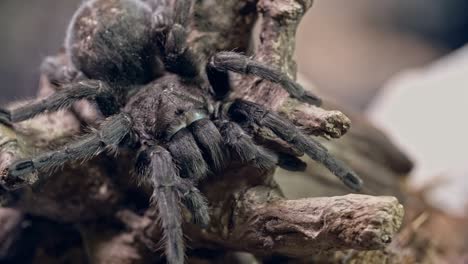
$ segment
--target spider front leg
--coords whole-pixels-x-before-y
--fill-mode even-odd
[[[66,145],[59,150],[43,153],[28,159],[19,160],[8,167],[5,186],[10,186],[9,182],[25,181],[24,176],[30,173],[39,171],[45,175],[60,167],[65,163],[72,160],[86,160],[96,156],[106,150],[116,150],[119,145],[130,132],[131,128],[131,120],[126,114],[121,114],[111,117],[104,121],[98,131],[84,136],[77,140]]]
[[[239,160],[243,164],[247,164],[263,170],[269,170],[275,168],[278,162],[278,157],[272,153],[260,146],[256,145],[251,137],[245,133],[243,129],[238,124],[227,121],[218,121],[217,125],[221,134],[225,140],[225,144],[231,155],[231,160]]]
[[[161,222],[161,226],[164,233],[166,253],[168,263],[175,264],[180,264],[184,262],[184,247],[182,225],[182,218],[178,202],[182,201],[194,216],[194,222],[206,227],[209,223],[209,214],[205,199],[191,181],[180,178],[175,164],[169,151],[158,146],[145,152],[140,153],[137,166],[140,175],[148,179],[151,183],[154,189],[152,199],[156,204]]]
[[[271,129],[279,137],[307,155],[314,160],[321,163],[335,175],[347,186],[353,190],[358,191],[362,188],[362,181],[357,174],[340,161],[333,157],[323,145],[304,134],[288,120],[274,113],[269,111],[263,107],[254,103],[238,99],[231,103],[227,110],[227,115],[234,121],[247,126],[253,124]]]
[[[191,132],[187,128],[183,128],[174,135],[169,142],[167,147],[180,169],[179,168],[181,177],[189,178],[193,179],[197,181],[205,177],[208,173],[209,169],[197,144]]]
[[[82,99],[90,99],[96,102],[103,115],[109,116],[118,112],[119,110],[119,106],[116,99],[112,93],[112,90],[103,81],[89,80],[84,80],[82,81],[68,84],[63,86],[63,90],[59,91],[44,99],[10,110],[4,109],[0,109],[0,122],[8,124],[19,122],[30,119],[40,114],[47,112],[53,112],[70,107],[75,102]]]
[[[228,159],[227,154],[224,149],[224,145],[223,138],[218,129],[211,120],[207,119],[201,119],[191,124],[189,128],[193,135],[196,141],[196,143],[201,150],[204,156],[204,159],[209,163],[209,167],[216,173],[220,173],[227,167],[229,158]]]
[[[267,65],[251,59],[244,55],[233,52],[219,52],[213,56],[207,66],[207,74],[210,75],[219,74],[223,72],[230,71],[241,74],[248,74],[256,76],[281,85],[291,96],[299,100],[310,104],[319,106],[322,103],[320,98],[305,90],[301,85],[294,81],[285,74],[279,70]],[[220,89],[222,94],[226,94],[225,88],[220,86],[215,82],[211,81],[213,79],[217,76],[208,76],[211,83],[215,90]]]

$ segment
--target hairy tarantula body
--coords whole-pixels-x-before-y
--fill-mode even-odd
[[[281,163],[282,156],[274,151],[259,145],[253,139],[253,127],[269,128],[279,139],[324,165],[349,187],[358,191],[362,183],[358,176],[343,164],[331,156],[321,144],[304,134],[287,119],[254,103],[238,99],[228,100],[230,88],[226,78],[228,71],[244,74],[254,75],[279,84],[294,97],[303,102],[317,104],[319,100],[281,72],[237,53],[223,52],[214,54],[207,63],[200,62],[187,45],[186,31],[191,1],[176,0],[174,9],[167,0],[91,0],[83,3],[74,16],[70,24],[66,40],[66,49],[71,65],[62,65],[51,59],[46,60],[42,69],[61,89],[50,97],[13,110],[0,110],[0,121],[8,124],[29,119],[42,113],[68,108],[76,101],[86,99],[95,102],[97,107],[106,118],[97,130],[85,135],[57,150],[36,155],[28,159],[18,160],[7,169],[7,180],[21,182],[27,174],[37,172],[42,176],[72,160],[86,160],[108,150],[117,151],[121,148],[129,148],[134,151],[136,159],[135,174],[153,186],[153,200],[157,207],[165,235],[167,260],[171,263],[183,263],[184,255],[182,224],[179,202],[183,203],[192,214],[194,222],[204,226],[209,225],[209,211],[207,202],[196,186],[200,180],[211,174],[221,174],[233,160],[265,170],[271,170]]]

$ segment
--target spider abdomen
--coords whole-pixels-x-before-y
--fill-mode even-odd
[[[74,67],[90,78],[123,85],[138,84],[146,84],[154,78],[158,64],[151,32],[151,10],[145,3],[135,0],[91,0],[81,6],[75,14],[69,26],[66,41],[67,52]]]

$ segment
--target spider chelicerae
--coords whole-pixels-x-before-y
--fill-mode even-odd
[[[154,201],[158,209],[162,227],[165,233],[167,259],[169,263],[182,263],[184,258],[182,220],[179,205],[180,200],[193,215],[194,222],[204,227],[210,223],[207,202],[196,186],[201,179],[210,174],[221,174],[233,160],[262,169],[274,169],[280,161],[279,155],[272,150],[258,145],[253,140],[249,126],[269,128],[277,137],[321,163],[353,190],[358,190],[363,183],[355,173],[330,155],[320,143],[305,135],[287,119],[255,103],[239,99],[229,100],[230,87],[228,72],[253,75],[281,85],[293,97],[308,104],[320,104],[320,99],[308,92],[280,71],[234,52],[220,52],[215,54],[205,63],[200,62],[187,44],[187,28],[192,2],[188,0],[176,0],[174,4],[167,0],[90,0],[84,2],[76,12],[69,25],[65,44],[70,65],[62,65],[51,59],[46,60],[43,70],[50,80],[60,85],[61,89],[50,97],[12,110],[0,109],[0,122],[8,124],[23,121],[42,113],[68,108],[80,99],[92,100],[105,117],[98,129],[75,140],[57,150],[40,154],[30,158],[16,161],[8,169],[6,178],[21,181],[27,174],[39,172],[42,176],[72,160],[86,160],[108,150],[117,151],[123,147],[133,149],[136,157],[135,172],[141,178],[152,184]]]

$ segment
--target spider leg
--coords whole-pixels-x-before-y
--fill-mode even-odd
[[[40,114],[47,112],[53,112],[70,107],[75,102],[82,99],[90,99],[95,100],[101,111],[105,116],[109,116],[118,112],[119,108],[118,104],[112,93],[112,91],[103,81],[87,80],[68,84],[63,87],[63,90],[59,91],[44,99],[10,110],[4,109],[0,109],[0,122],[9,123],[14,123],[30,119]]]
[[[156,147],[150,151],[149,157],[150,160],[149,169],[150,180],[154,188],[152,200],[156,203],[159,212],[159,216],[166,241],[166,252],[168,263],[180,264],[184,262],[184,248],[182,226],[182,218],[179,206],[179,202],[181,199],[194,215],[195,220],[204,225],[207,225],[209,221],[208,209],[205,200],[199,191],[195,188],[191,182],[178,176],[176,167],[169,152],[165,149],[161,147]]]
[[[198,59],[197,57],[188,46],[187,41],[187,32],[185,28],[181,25],[176,23],[172,27],[167,36],[164,48],[165,52],[164,53],[165,55],[163,60],[165,65],[168,70],[176,73],[184,77],[191,78],[198,76],[200,72]]]
[[[307,103],[315,105],[321,105],[321,99],[304,89],[301,85],[294,81],[278,69],[272,67],[254,60],[244,55],[233,52],[219,52],[213,56],[208,64],[208,67],[213,69],[211,71],[215,73],[221,71],[230,71],[241,74],[248,74],[256,76],[281,85],[291,96]],[[216,85],[212,83],[213,84],[216,90]],[[225,93],[224,89],[221,93]]]
[[[103,122],[100,129],[93,133],[88,134],[76,141],[70,143],[58,150],[40,154],[30,159],[18,160],[9,167],[7,175],[13,179],[23,179],[24,175],[38,171],[45,172],[50,172],[55,169],[60,167],[65,163],[71,160],[85,160],[96,156],[106,150],[116,150],[119,145],[130,132],[131,128],[131,121],[129,117],[123,114],[119,114],[111,117]]]
[[[193,215],[193,222],[205,228],[209,223],[209,217],[208,208],[206,200],[199,190],[195,186],[192,180],[182,178],[177,174],[173,179],[176,184],[178,190],[182,195],[182,202]],[[136,172],[140,179],[144,179],[152,184],[155,189],[156,189],[155,183],[157,183],[151,170],[152,166],[154,148],[147,150],[145,150],[139,153],[136,164]],[[164,153],[166,159],[171,161],[171,166],[173,166],[175,170],[178,170],[170,154]],[[160,146],[158,151],[169,152],[161,147]]]
[[[171,154],[174,158],[176,163],[179,167],[180,175],[185,178],[190,178],[196,181],[205,177],[208,173],[209,169],[197,144],[197,143],[192,134],[187,128],[183,128],[174,135],[168,143],[167,147]]]
[[[229,94],[231,90],[231,84],[229,75],[227,71],[222,71],[210,66],[210,62],[205,65],[205,69],[206,75],[210,84],[212,88],[213,94],[216,100],[221,101],[228,97]]]
[[[207,161],[214,172],[219,173],[226,167],[227,163],[227,159],[225,151],[223,149],[223,139],[218,129],[211,120],[207,119],[201,119],[191,124],[189,127],[199,147],[204,155],[204,159]]]
[[[269,170],[275,168],[278,162],[278,157],[260,146],[256,145],[251,137],[245,133],[245,131],[237,124],[232,122],[222,121],[217,124],[220,132],[225,141],[225,145],[232,155],[231,159],[235,160],[236,159],[242,163],[251,165],[263,170]]]
[[[157,2],[160,4],[153,4],[157,7],[153,9],[153,23],[152,27],[154,32],[159,39],[158,40],[162,46],[163,62],[167,70],[181,75],[182,77],[193,78],[198,76],[200,72],[198,59],[188,46],[187,41],[187,32],[186,28],[189,20],[190,11],[192,4],[192,0],[175,0],[174,14],[170,14],[167,10],[169,10],[169,4],[163,0],[154,0],[151,2]]]
[[[183,198],[182,202],[186,207],[193,215],[193,222],[198,225],[204,228],[208,227],[210,220],[209,212],[208,209],[208,205],[205,197],[201,193],[194,185],[193,181],[185,180],[185,186],[181,185],[181,189],[183,192]]]
[[[269,128],[282,139],[308,155],[312,159],[321,163],[342,181],[346,185],[350,188],[356,191],[360,190],[362,185],[362,181],[357,174],[340,161],[336,159],[330,154],[326,148],[317,141],[305,135],[288,120],[274,113],[267,110],[261,106],[254,103],[245,101],[238,99],[231,103],[227,113],[230,118],[239,123],[247,125],[252,123]]]

